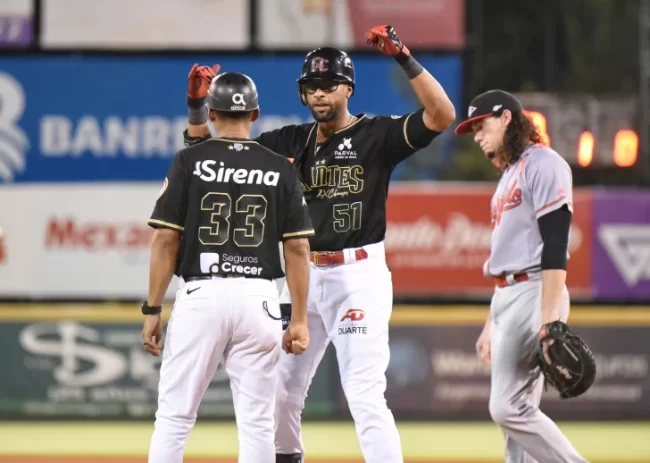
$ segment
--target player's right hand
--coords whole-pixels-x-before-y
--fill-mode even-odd
[[[205,66],[199,66],[198,64],[194,64],[188,75],[188,81],[187,94],[190,99],[206,99],[211,80],[216,76],[220,69],[220,65],[216,63],[213,67]]]
[[[161,316],[159,313],[154,315],[146,315],[142,332],[141,333],[145,350],[153,356],[158,357],[160,356],[162,347],[162,331],[163,326]]]
[[[491,338],[490,328],[485,327],[482,332],[476,344],[476,348],[477,354],[480,360],[486,365],[491,365],[491,349],[490,336]]]
[[[286,352],[296,355],[300,355],[307,350],[309,343],[309,333],[306,323],[297,323],[291,320],[284,334],[282,344],[282,349]]]

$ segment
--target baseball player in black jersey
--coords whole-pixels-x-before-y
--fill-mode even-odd
[[[393,416],[385,402],[386,372],[389,361],[388,329],[392,308],[392,278],[385,259],[386,203],[389,180],[395,166],[419,149],[429,145],[436,136],[451,125],[455,118],[455,109],[441,86],[410,54],[391,26],[376,26],[367,33],[368,42],[397,61],[407,75],[423,108],[406,115],[374,118],[348,112],[348,100],[355,91],[355,76],[352,60],[345,52],[332,48],[320,48],[307,53],[298,82],[298,91],[301,102],[310,107],[315,123],[287,126],[261,135],[257,140],[261,144],[293,159],[300,176],[316,234],[311,239],[311,273],[308,303],[310,347],[302,356],[283,356],[280,368],[280,383],[276,414],[276,447],[278,463],[300,463],[305,451],[301,439],[301,413],[310,383],[329,342],[335,345],[343,388],[355,423],[364,459],[368,463],[403,463],[400,439]],[[196,68],[191,76],[188,99],[190,124],[185,136],[188,146],[210,136],[202,108],[204,95],[197,90],[202,73],[210,74],[210,67]],[[291,287],[285,288],[280,300],[288,306],[292,303],[295,316],[295,303]]]
[[[162,343],[161,303],[173,274],[179,275],[181,281],[168,325],[160,375],[158,407],[149,456],[149,463],[181,463],[187,438],[195,422],[200,402],[220,362],[224,364],[231,383],[240,442],[239,463],[271,463],[275,461],[274,415],[281,348],[292,354],[303,354],[309,343],[307,324],[307,295],[309,284],[309,238],[314,232],[297,173],[289,161],[250,139],[250,125],[259,115],[257,90],[251,78],[239,73],[223,73],[213,79],[207,92],[207,106],[218,137],[180,151],[174,159],[148,224],[156,229],[153,240],[148,300],[141,306],[146,318],[143,331],[144,347],[154,356],[160,355]],[[291,288],[294,316],[282,339],[282,324],[277,288],[273,281],[284,276],[278,242],[284,242],[287,285]]]

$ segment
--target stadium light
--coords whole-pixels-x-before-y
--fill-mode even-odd
[[[592,164],[593,159],[594,145],[594,137],[592,133],[588,131],[584,131],[579,137],[578,148],[578,164],[583,167],[586,167]]]
[[[639,141],[637,133],[632,130],[620,130],[615,134],[614,145],[614,163],[619,167],[628,167],[633,166],[636,162],[638,154]]]

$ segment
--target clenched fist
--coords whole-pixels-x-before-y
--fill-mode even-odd
[[[366,34],[367,43],[373,46],[383,53],[394,58],[402,56],[406,57],[410,56],[410,52],[406,46],[401,42],[394,29],[391,25],[378,25],[369,30]]]
[[[206,98],[211,81],[216,76],[220,69],[220,65],[216,63],[213,67],[205,66],[199,66],[198,64],[194,64],[188,75],[188,81],[187,94],[189,99],[202,100]]]
[[[284,334],[282,342],[282,347],[285,352],[294,354],[295,355],[300,355],[307,350],[309,343],[309,333],[306,323],[299,323],[291,321],[289,324]]]

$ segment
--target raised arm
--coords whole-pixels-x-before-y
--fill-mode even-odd
[[[220,68],[220,64],[215,64],[212,68],[208,66],[201,66],[194,64],[188,75],[187,99],[188,111],[188,128],[184,136],[187,147],[211,137],[208,123],[207,110],[205,106],[205,101],[211,81],[217,74]]]
[[[417,62],[408,49],[401,41],[391,25],[380,25],[374,27],[366,33],[367,42],[383,53],[394,58],[405,72],[420,102],[424,108],[422,115],[424,124],[430,131],[441,132],[448,128],[456,119],[455,108],[440,84],[432,75]]]

